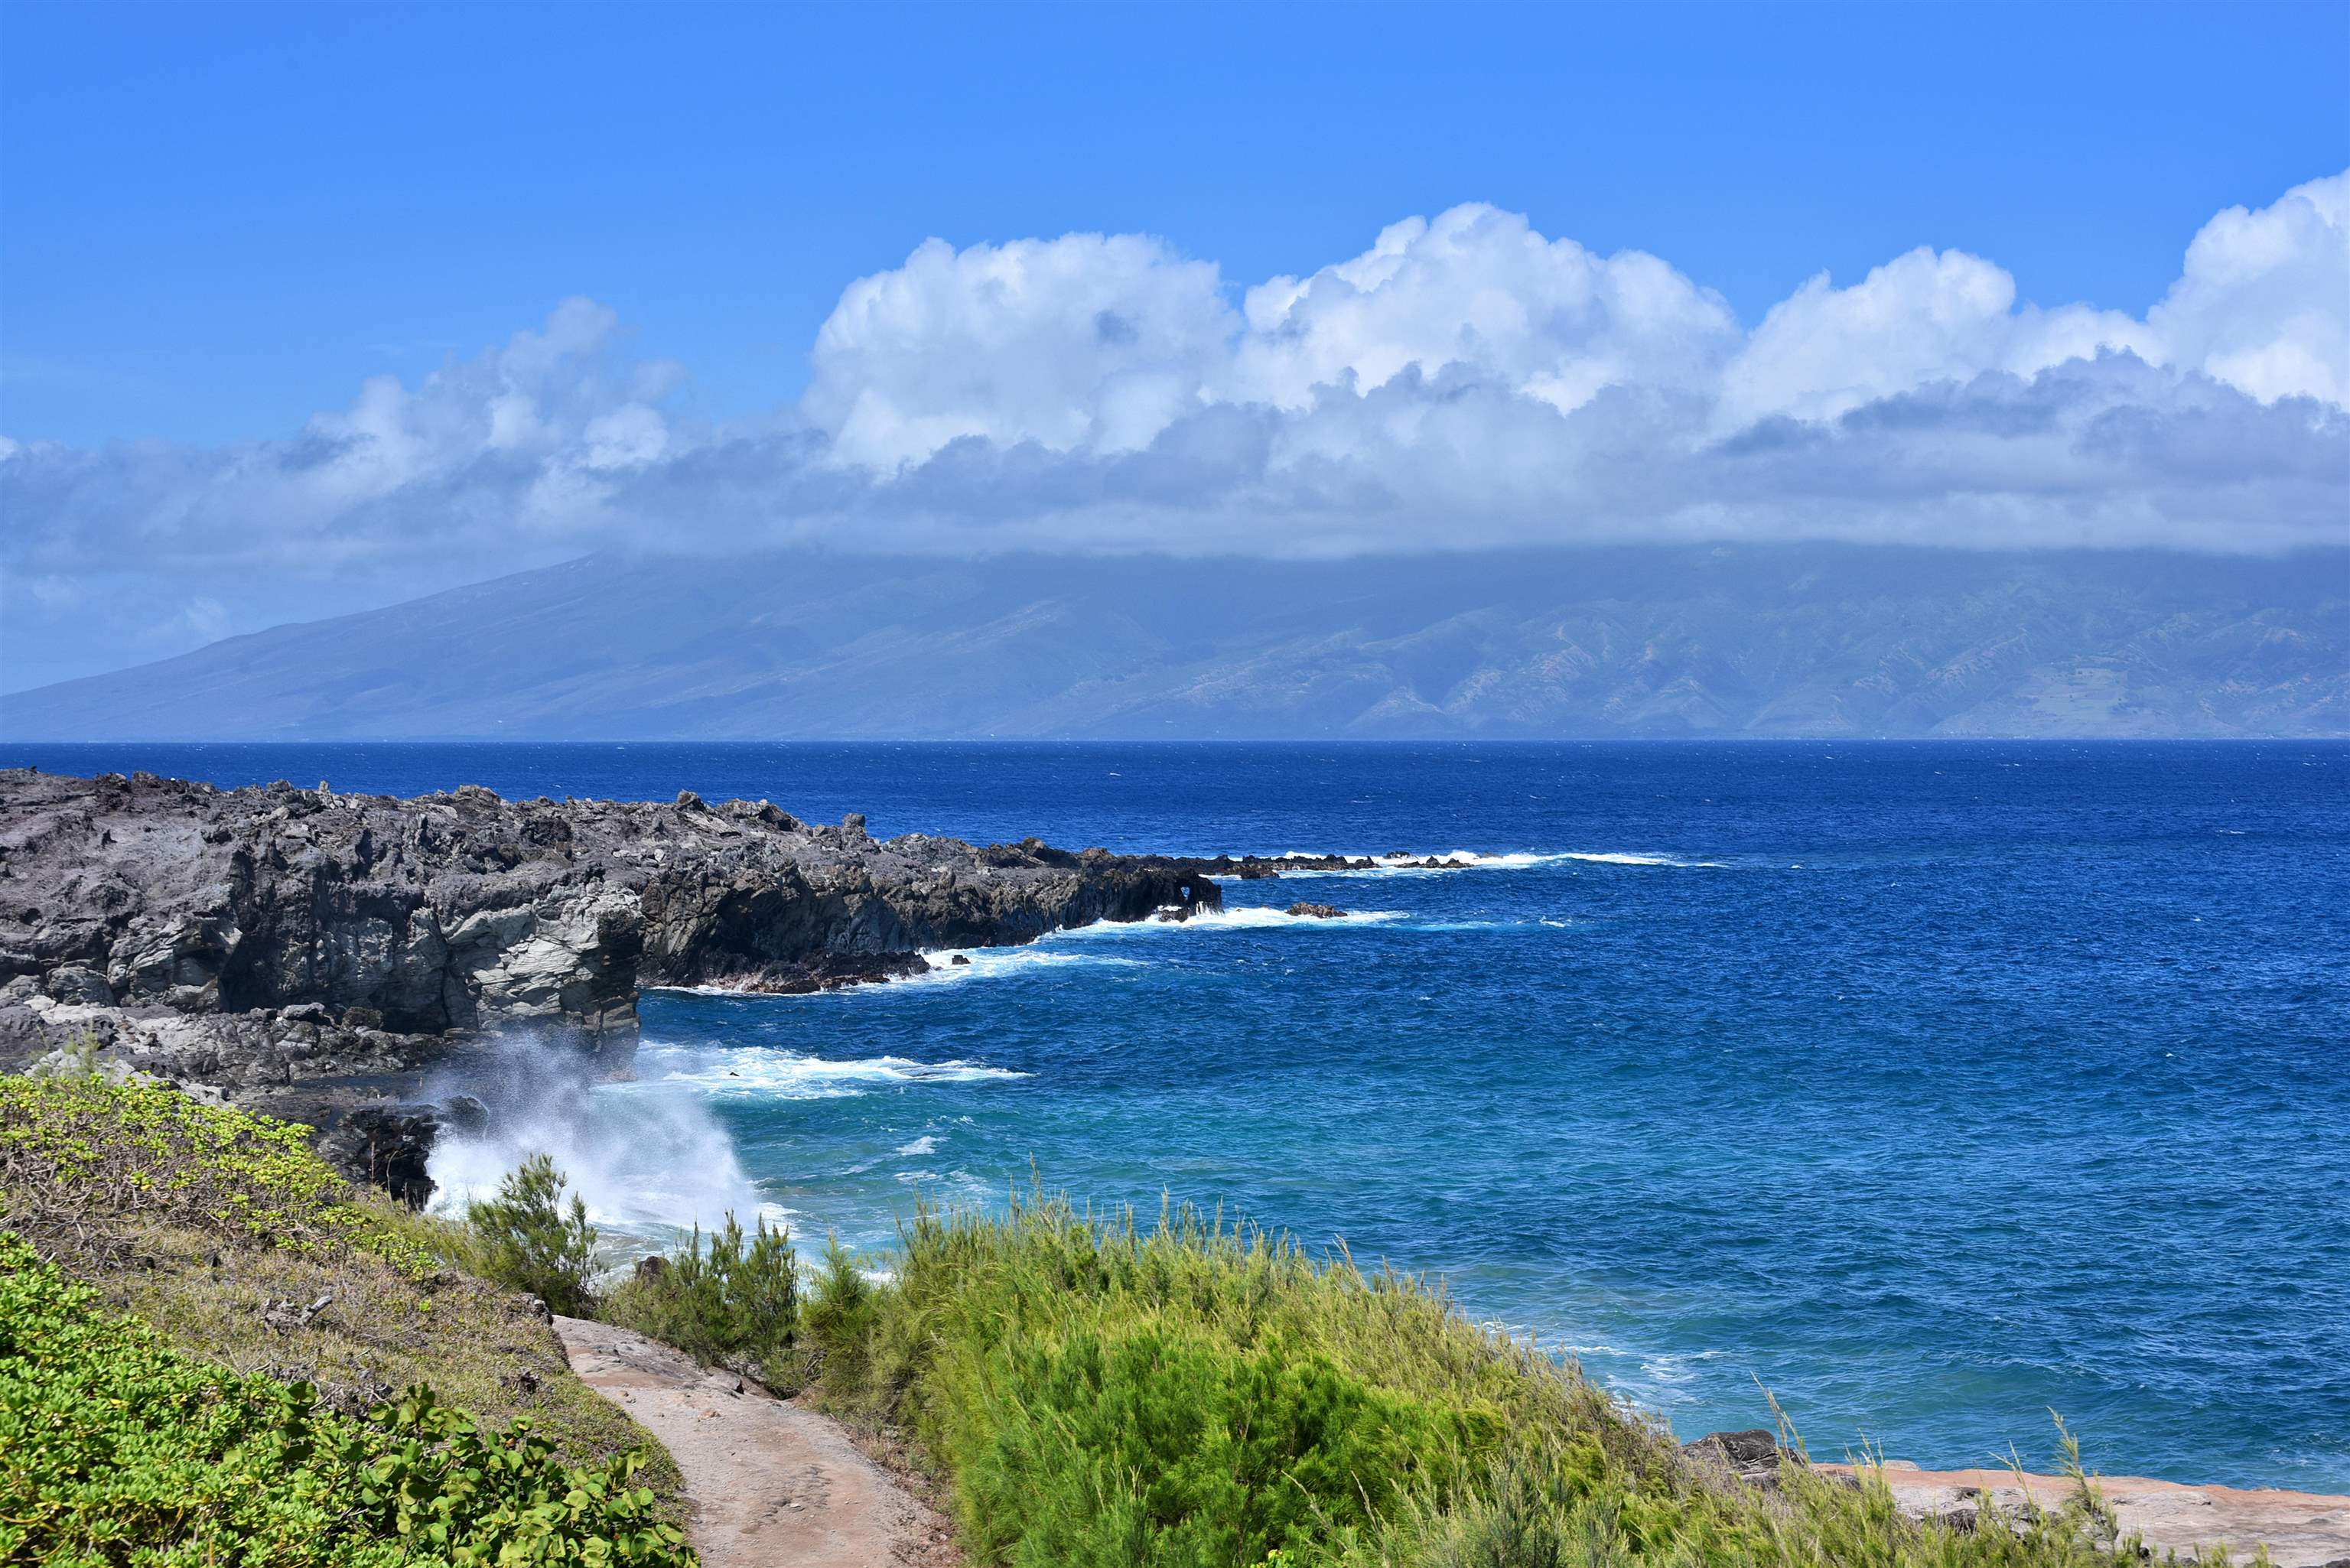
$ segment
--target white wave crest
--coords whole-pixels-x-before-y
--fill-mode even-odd
[[[1719,867],[1719,862],[1685,860],[1672,856],[1623,852],[1544,851],[1487,852],[1458,850],[1428,854],[1392,853],[1371,857],[1348,856],[1344,858],[1371,860],[1371,865],[1336,868],[1281,869],[1282,880],[1301,880],[1315,878],[1367,878],[1435,876],[1461,871],[1518,870],[1566,862],[1695,868]]]
[[[1140,961],[1105,954],[1053,950],[1032,944],[1019,947],[925,950],[922,956],[931,968],[926,972],[911,976],[895,983],[916,985],[952,984],[984,978],[1014,978],[1041,971],[1073,966],[1140,967]]]
[[[1246,906],[1197,913],[1182,920],[1155,919],[1135,922],[1101,922],[1049,934],[1045,941],[1086,940],[1184,930],[1316,927],[1341,929],[1351,926],[1385,923],[1407,919],[1406,911],[1378,909],[1348,911],[1342,917],[1332,919],[1291,914],[1283,908]]]
[[[1300,926],[1341,929],[1349,925],[1383,923],[1406,919],[1404,911],[1377,909],[1347,911],[1343,917],[1333,919],[1289,913],[1285,909],[1268,907],[1230,908],[1194,915],[1180,925],[1200,929],[1261,928]]]
[[[891,1055],[863,1059],[832,1060],[770,1047],[688,1052],[649,1044],[639,1052],[639,1078],[638,1085],[615,1085],[615,1089],[681,1087],[708,1096],[797,1100],[850,1097],[876,1089],[901,1085],[973,1084],[1023,1079],[1031,1075],[960,1059],[931,1064]]]
[[[660,1091],[658,1085],[590,1084],[578,1073],[577,1061],[527,1042],[505,1043],[496,1070],[487,1076],[449,1077],[435,1091],[472,1093],[488,1104],[487,1123],[477,1131],[447,1135],[432,1150],[428,1172],[438,1186],[432,1206],[437,1213],[462,1214],[468,1200],[488,1197],[531,1154],[547,1154],[587,1203],[591,1220],[623,1231],[718,1223],[730,1210],[747,1219],[759,1210],[760,1197],[737,1158],[731,1138],[692,1094]]]
[[[1678,867],[1682,868],[1721,868],[1721,863],[1708,861],[1691,861],[1663,856],[1612,852],[1563,853],[1557,859],[1611,865]]]

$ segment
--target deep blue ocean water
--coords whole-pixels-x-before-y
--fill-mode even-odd
[[[651,993],[639,1083],[598,1089],[574,1125],[533,1129],[582,1172],[600,1211],[642,1223],[760,1201],[797,1230],[881,1250],[916,1198],[992,1203],[1035,1170],[1081,1200],[1158,1209],[1162,1191],[1444,1279],[1469,1310],[1563,1351],[1687,1435],[1767,1423],[1766,1386],[1820,1453],[1865,1440],[1930,1466],[2051,1457],[2055,1408],[2104,1470],[2350,1492],[2350,744],[1783,743],[1705,745],[0,746],[0,761],[410,793],[479,782],[509,795],[766,796],[811,819],[868,812],[872,828],[1178,852],[1479,852],[1479,869],[1227,884],[1228,916],[1180,927],[1091,929],[901,984],[803,999]],[[1286,919],[1276,909],[1303,898],[1365,913],[1341,924]]]

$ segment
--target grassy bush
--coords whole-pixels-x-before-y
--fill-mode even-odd
[[[825,1400],[847,1414],[908,1431],[942,1476],[976,1563],[1055,1568],[1592,1568],[1608,1565],[1876,1568],[2066,1568],[2116,1561],[2093,1542],[2090,1493],[2064,1515],[1959,1533],[1903,1521],[1882,1484],[1854,1489],[1800,1472],[1770,1495],[1709,1479],[1681,1459],[1667,1434],[1617,1404],[1574,1371],[1468,1322],[1440,1293],[1388,1272],[1363,1272],[1343,1256],[1320,1263],[1287,1243],[1174,1211],[1151,1230],[1087,1220],[1062,1202],[1035,1199],[997,1216],[923,1211],[905,1229],[893,1280],[873,1281],[834,1248],[802,1314]]]
[[[695,1561],[680,1531],[658,1518],[652,1491],[633,1483],[639,1460],[631,1454],[589,1468],[565,1467],[525,1418],[493,1433],[420,1389],[357,1420],[321,1406],[309,1385],[234,1372],[182,1355],[137,1320],[107,1312],[95,1290],[67,1280],[15,1235],[0,1231],[0,1560],[7,1563],[322,1565],[520,1563],[684,1565]]]
[[[571,1316],[589,1316],[596,1302],[591,1287],[596,1229],[588,1223],[583,1197],[574,1191],[567,1210],[562,1200],[567,1180],[546,1154],[530,1155],[517,1169],[504,1175],[494,1198],[467,1204],[465,1223],[472,1241],[471,1260],[484,1276],[542,1298],[555,1313]]]
[[[525,1416],[567,1462],[594,1468],[631,1450],[645,1455],[639,1480],[675,1518],[682,1482],[665,1450],[626,1415],[572,1376],[559,1344],[522,1297],[465,1272],[472,1244],[462,1228],[411,1212],[375,1191],[352,1189],[307,1149],[303,1128],[194,1102],[164,1084],[81,1075],[0,1078],[0,1220],[48,1260],[194,1358],[315,1386],[321,1405],[357,1417],[410,1385],[429,1383],[442,1399],[500,1427]],[[307,1323],[290,1325],[273,1307],[332,1300]]]
[[[348,1185],[309,1149],[307,1127],[198,1102],[158,1082],[88,1073],[47,1077],[0,1076],[0,1186],[18,1230],[53,1232],[83,1225],[93,1210],[137,1214],[149,1222],[198,1228],[307,1256],[324,1256],[353,1245],[375,1251],[413,1275],[428,1274],[437,1262],[412,1230],[391,1226],[353,1201]]]
[[[697,1225],[688,1243],[662,1258],[649,1260],[598,1303],[598,1317],[677,1346],[705,1366],[720,1366],[757,1377],[772,1388],[793,1391],[802,1381],[794,1349],[798,1329],[796,1260],[786,1233],[757,1219],[748,1237],[730,1212],[723,1227],[704,1241]]]

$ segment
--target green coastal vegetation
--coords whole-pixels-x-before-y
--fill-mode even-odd
[[[677,1568],[694,1560],[680,1526],[679,1476],[665,1452],[619,1410],[571,1376],[555,1336],[525,1296],[452,1264],[465,1238],[348,1184],[308,1149],[308,1129],[200,1103],[168,1086],[82,1071],[47,1077],[0,1076],[0,1563],[326,1565],[584,1563]]]
[[[1665,1432],[1555,1360],[1471,1321],[1439,1290],[1419,1282],[1177,1209],[1143,1229],[1128,1214],[1104,1221],[1037,1193],[997,1213],[923,1212],[906,1227],[890,1279],[875,1282],[833,1249],[803,1314],[821,1397],[852,1419],[902,1428],[943,1479],[973,1561],[1030,1568],[1201,1568],[1227,1564],[1312,1568],[2067,1568],[2116,1562],[2112,1521],[2088,1482],[2067,1509],[2032,1519],[1987,1519],[1971,1531],[1917,1525],[1900,1516],[1883,1484],[1849,1486],[1789,1465],[1778,1490],[1747,1488],[1689,1461]]]
[[[1436,1287],[1337,1255],[1318,1260],[1288,1241],[1173,1207],[1145,1229],[1128,1213],[1103,1220],[1036,1190],[995,1212],[920,1210],[879,1276],[834,1243],[797,1293],[786,1241],[762,1229],[749,1247],[737,1226],[637,1274],[605,1301],[605,1314],[814,1398],[859,1429],[903,1438],[949,1499],[971,1562],[1014,1568],[2082,1568],[2144,1561],[2085,1475],[2067,1507],[2026,1517],[1980,1516],[1970,1529],[1905,1519],[1880,1479],[1847,1483],[1790,1463],[1773,1490],[1746,1486],[1685,1456],[1666,1431],[1549,1356],[1473,1323]],[[2078,1477],[2077,1450],[2058,1428],[2064,1461]]]
[[[1097,1218],[1036,1190],[993,1212],[919,1210],[882,1273],[833,1245],[806,1271],[781,1231],[728,1223],[606,1283],[596,1279],[594,1231],[551,1162],[534,1158],[456,1225],[352,1189],[307,1150],[305,1129],[200,1104],[162,1085],[76,1075],[0,1080],[0,1563],[687,1563],[676,1469],[650,1436],[571,1376],[529,1296],[633,1328],[817,1403],[859,1431],[899,1439],[952,1509],[967,1562],[1006,1568],[2081,1568],[2142,1560],[2085,1479],[2064,1509],[1954,1527],[1905,1520],[1886,1488],[1784,1465],[1776,1487],[1753,1487],[1684,1454],[1660,1428],[1549,1356],[1473,1323],[1435,1286],[1186,1210]]]

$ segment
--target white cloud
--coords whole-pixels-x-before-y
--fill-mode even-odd
[[[816,337],[811,384],[802,405],[845,460],[888,471],[930,455],[953,440],[976,437],[1003,444],[1031,441],[1056,452],[1112,452],[1136,449],[1199,401],[1236,323],[1211,265],[1181,259],[1160,241],[1135,235],[1076,234],[955,251],[940,240],[926,241],[901,267],[852,283]]]
[[[1727,431],[1774,414],[1814,421],[1833,419],[1866,404],[1939,380],[1967,379],[1990,369],[2028,374],[2102,350],[2145,351],[2148,335],[2126,316],[2074,306],[2054,312],[2015,308],[2015,281],[2002,268],[1967,253],[1920,248],[1874,269],[1860,283],[1840,289],[1820,274],[1771,310],[1724,372],[1714,427]]]
[[[1992,369],[2027,375],[2104,351],[2130,352],[2152,364],[2207,376],[2267,402],[2295,395],[2350,404],[2350,173],[2305,183],[2258,213],[2232,207],[2205,224],[2187,250],[2181,276],[2145,320],[2081,306],[2016,309],[2012,277],[1990,262],[1959,252],[1914,251],[1873,271],[1859,284],[1837,290],[1821,275],[1772,310],[1725,374],[1718,425],[1733,429],[1772,413],[1828,419],[1878,398]]]
[[[2234,206],[2213,217],[2189,245],[2182,275],[2147,318],[2163,361],[2203,371],[2268,401],[2295,394],[2350,405],[2350,171],[2297,186],[2270,206],[2254,213]]]
[[[1726,304],[1655,257],[1637,251],[1603,258],[1569,240],[1545,240],[1521,215],[1473,203],[1388,226],[1366,253],[1301,279],[1279,276],[1246,293],[1247,332],[1237,345],[1222,396],[1294,410],[1308,406],[1317,387],[1345,384],[1362,393],[1384,386],[1409,368],[1430,377],[1452,367],[1500,379],[1565,413],[1581,406],[1606,387],[1627,384],[1686,387],[1702,384],[1736,344],[1737,326]]]
[[[1743,332],[1719,296],[1649,254],[1598,254],[1482,204],[1388,225],[1359,255],[1236,290],[1210,265],[1149,236],[1082,234],[957,249],[931,241],[898,267],[852,283],[817,335],[803,401],[756,425],[709,429],[681,414],[681,369],[630,355],[613,313],[586,299],[564,302],[541,327],[410,384],[382,376],[290,440],[211,451],[136,441],[91,450],[0,441],[10,614],[65,614],[63,601],[20,587],[103,573],[286,575],[286,580],[506,566],[615,543],[712,550],[785,540],[952,552],[1031,545],[1285,554],[1598,540],[1792,537],[2266,550],[2344,539],[2350,493],[2350,175],[2213,217],[2189,246],[2178,283],[2144,319],[2085,305],[2022,304],[2010,274],[1963,251],[1911,251],[1844,286],[1815,277]]]

